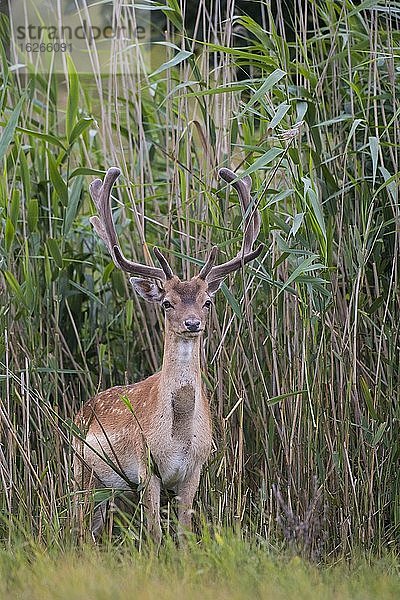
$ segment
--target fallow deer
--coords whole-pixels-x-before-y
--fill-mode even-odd
[[[160,489],[161,485],[177,494],[179,531],[190,530],[193,499],[199,484],[200,471],[210,452],[212,437],[211,417],[208,399],[202,385],[200,355],[202,337],[213,297],[225,277],[257,257],[262,249],[262,245],[252,250],[260,229],[260,216],[250,197],[251,181],[249,176],[238,179],[234,172],[224,167],[218,174],[227,182],[232,184],[238,193],[244,217],[244,235],[240,253],[227,262],[214,267],[218,248],[213,247],[208,258],[198,274],[188,281],[181,281],[173,272],[167,261],[158,248],[153,249],[161,268],[136,263],[125,258],[119,244],[111,213],[111,190],[120,173],[119,168],[109,168],[103,183],[98,178],[91,183],[90,192],[99,214],[90,218],[94,229],[105,243],[116,266],[134,276],[129,278],[134,290],[147,301],[161,305],[165,313],[165,339],[162,369],[139,383],[114,387],[99,393],[85,404],[76,416],[75,423],[83,434],[83,442],[75,441],[74,477],[77,483],[85,489],[101,487],[130,490],[136,484],[141,484],[148,531],[159,544],[161,537],[160,510]],[[104,526],[104,507],[98,505],[92,521],[92,535],[98,538]]]

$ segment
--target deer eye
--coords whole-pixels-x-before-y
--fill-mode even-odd
[[[210,300],[208,300],[204,303],[204,307],[208,309],[211,307],[212,303]]]
[[[162,304],[163,308],[166,309],[173,308],[172,304],[167,300],[164,300]]]

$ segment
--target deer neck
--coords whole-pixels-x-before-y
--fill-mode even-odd
[[[173,391],[181,388],[185,386],[191,386],[196,389],[201,386],[200,351],[201,345],[201,337],[185,338],[170,331],[167,323],[166,330],[162,370],[161,377],[164,388]]]
[[[184,338],[169,331],[167,324],[166,331],[163,364],[161,372],[160,391],[161,409],[164,415],[170,415],[172,424],[172,437],[178,439],[185,440],[192,429],[192,420],[196,410],[201,404],[201,381],[200,358],[201,337],[191,338]]]

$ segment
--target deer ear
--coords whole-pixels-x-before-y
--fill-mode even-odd
[[[210,282],[208,285],[207,291],[210,296],[213,297],[220,288],[223,282],[223,279],[221,279]]]
[[[157,284],[152,282],[147,279],[144,279],[132,277],[131,276],[130,281],[134,291],[147,301],[155,303],[157,302],[161,302],[165,294],[164,289]]]

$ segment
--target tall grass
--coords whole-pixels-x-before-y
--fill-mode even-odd
[[[33,536],[46,543],[63,545],[70,536],[73,505],[71,478],[70,420],[83,401],[106,386],[141,379],[160,367],[163,323],[158,311],[131,296],[124,275],[112,267],[109,256],[88,225],[93,210],[87,191],[88,182],[113,164],[123,168],[114,213],[126,255],[149,261],[154,243],[166,251],[175,270],[185,278],[195,273],[211,244],[218,244],[221,256],[232,256],[240,245],[240,215],[236,199],[216,178],[217,167],[228,165],[250,174],[262,215],[262,239],[268,247],[260,261],[230,280],[220,293],[205,341],[208,386],[212,399],[216,442],[198,494],[198,514],[217,527],[233,527],[246,538],[283,541],[316,557],[350,552],[356,547],[394,547],[399,534],[399,281],[398,125],[399,41],[397,14],[386,2],[362,4],[313,0],[292,5],[293,27],[280,7],[273,15],[268,6],[261,5],[263,27],[247,15],[237,16],[233,5],[216,2],[211,12],[199,2],[193,35],[203,41],[197,44],[185,33],[185,7],[169,1],[167,39],[193,54],[174,67],[112,77],[80,76],[68,60],[64,77],[22,76],[2,57],[0,175],[1,263],[0,414],[1,538],[8,541]],[[169,527],[171,511],[168,500],[164,523]],[[169,46],[167,60],[178,52]]]

